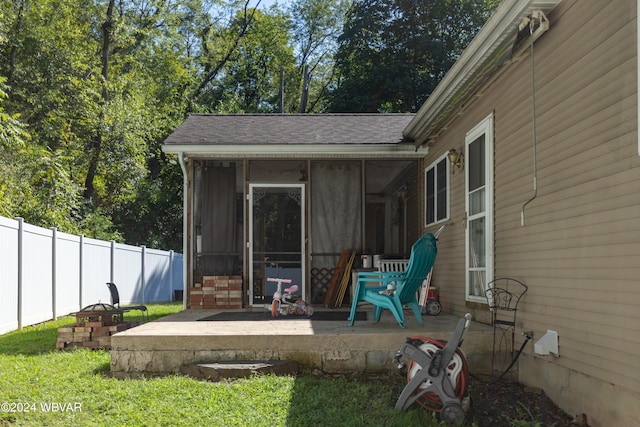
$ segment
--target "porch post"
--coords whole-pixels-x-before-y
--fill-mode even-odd
[[[361,191],[360,195],[361,203],[361,238],[362,246],[360,249],[362,252],[367,247],[366,236],[365,212],[366,210],[366,162],[363,158],[361,161]]]

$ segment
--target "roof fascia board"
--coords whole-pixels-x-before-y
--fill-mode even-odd
[[[556,6],[562,0],[504,0],[472,41],[425,102],[405,129],[403,133],[406,137],[415,141],[418,145],[423,144],[428,136],[423,134],[424,130],[446,105],[449,100],[455,96],[458,89],[464,85],[465,81],[473,75],[476,70],[483,66],[487,58],[507,39],[513,35],[514,28],[516,28],[522,17],[532,10],[539,8],[549,10]]]
[[[189,157],[202,157],[247,158],[261,158],[265,157],[274,158],[278,157],[297,158],[378,158],[382,157],[407,158],[423,158],[428,152],[428,147],[416,147],[412,144],[357,144],[337,145],[333,144],[315,145],[303,145],[305,146],[287,144],[251,145],[207,145],[185,144],[164,144],[161,149],[166,153],[171,154],[183,153]]]

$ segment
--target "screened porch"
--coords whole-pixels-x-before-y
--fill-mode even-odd
[[[405,258],[420,232],[421,175],[419,159],[276,159],[270,160],[201,158],[192,160],[189,167],[192,177],[188,242],[191,261],[188,265],[188,283],[197,288],[206,277],[229,276],[242,278],[242,307],[269,305],[275,288],[265,280],[269,277],[290,277],[302,289],[302,298],[314,304],[322,304],[335,267],[343,250],[348,249],[356,253],[353,269],[360,269],[363,255],[380,258]]]

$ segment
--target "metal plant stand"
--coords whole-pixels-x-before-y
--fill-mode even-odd
[[[515,354],[515,339],[516,319],[519,301],[527,291],[528,287],[520,281],[512,278],[501,278],[493,280],[489,283],[485,295],[491,312],[493,329],[492,372],[495,372],[496,356],[496,346],[499,353],[501,349],[497,342],[499,340],[505,343],[510,334],[511,340],[509,348],[505,348],[505,356],[510,354],[510,362],[513,362]]]

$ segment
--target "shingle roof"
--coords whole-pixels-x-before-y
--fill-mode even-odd
[[[213,115],[193,114],[165,140],[165,144],[212,145],[290,144],[394,144],[402,141],[404,129],[414,116],[414,114],[257,114]]]

